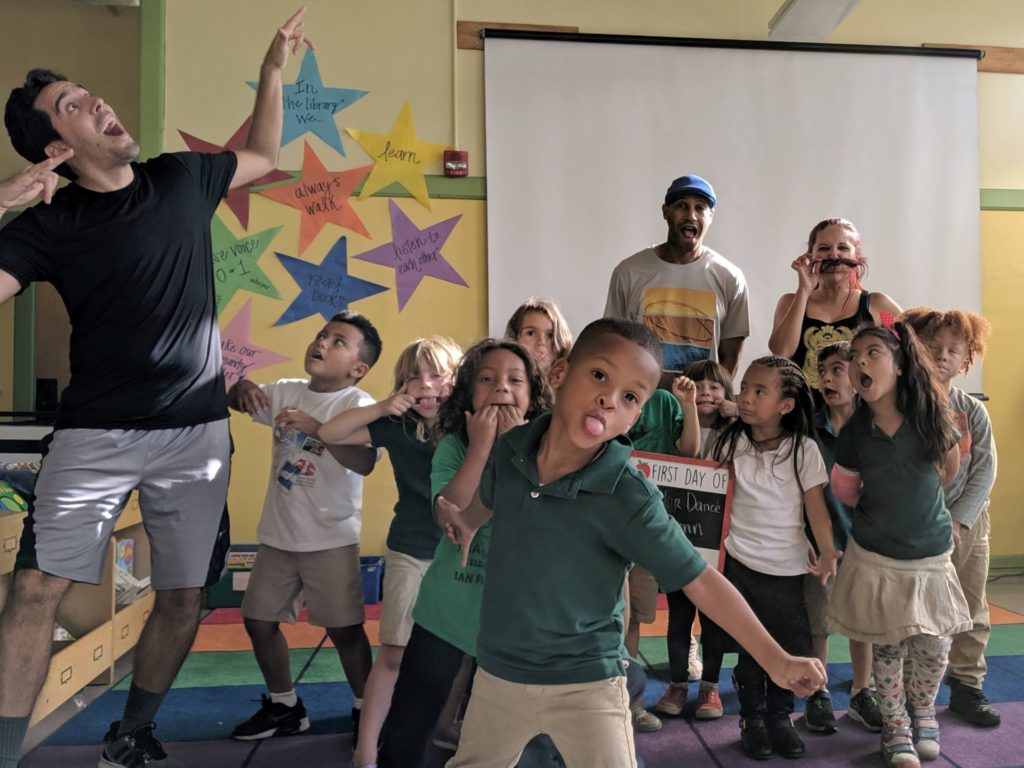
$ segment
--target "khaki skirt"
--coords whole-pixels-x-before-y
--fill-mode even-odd
[[[951,549],[941,555],[911,560],[896,560],[865,550],[850,537],[828,606],[828,629],[859,641],[884,644],[897,644],[909,637],[920,634],[936,636],[954,635],[972,628],[969,609],[951,560]]]

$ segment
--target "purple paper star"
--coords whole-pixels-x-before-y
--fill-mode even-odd
[[[461,214],[423,229],[418,228],[404,213],[394,201],[389,201],[393,241],[387,244],[353,256],[353,258],[395,268],[399,310],[402,310],[422,280],[428,276],[463,286],[468,285],[441,253],[441,249],[460,218]]]

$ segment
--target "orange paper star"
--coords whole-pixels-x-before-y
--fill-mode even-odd
[[[388,135],[384,135],[351,129],[345,129],[374,160],[374,166],[357,199],[361,200],[393,182],[399,183],[421,204],[430,210],[430,202],[424,174],[428,167],[441,161],[444,151],[451,146],[422,141],[417,138],[410,105],[406,101]]]
[[[369,233],[349,201],[351,193],[367,175],[372,166],[365,166],[341,172],[329,172],[309,144],[305,142],[302,175],[298,182],[262,190],[261,195],[299,210],[301,215],[299,250],[300,255],[316,237],[327,223],[332,223],[369,238]]]

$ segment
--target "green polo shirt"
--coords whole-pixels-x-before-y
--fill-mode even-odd
[[[627,434],[635,450],[662,454],[677,455],[676,443],[682,431],[684,417],[682,409],[676,397],[666,390],[657,389],[644,404],[639,418]]]
[[[632,447],[622,436],[609,442],[590,464],[574,473],[542,486],[537,479],[536,459],[540,439],[551,423],[549,413],[500,437],[480,481],[480,499],[494,511],[477,649],[479,666],[497,677],[522,684],[566,684],[588,682],[623,675],[623,584],[628,569],[636,562],[651,572],[666,591],[681,589],[699,575],[706,564],[664,509],[658,489],[627,463]]]
[[[433,560],[422,581],[413,613],[413,620],[426,630],[471,656],[475,656],[484,581],[484,571],[492,525],[488,522],[475,535],[467,567],[461,566],[461,550],[442,536],[435,550]],[[434,454],[431,475],[432,500],[446,487],[461,466],[468,447],[458,435],[448,434],[440,440]]]
[[[372,446],[388,449],[398,492],[398,496],[386,542],[389,549],[422,560],[432,559],[442,533],[433,516],[430,483],[431,465],[435,447],[432,441],[422,442],[416,438],[417,421],[413,418],[384,416],[367,425]]]
[[[901,560],[918,559],[941,554],[952,546],[951,517],[946,507],[938,470],[927,457],[925,442],[907,421],[890,437],[874,425],[870,410],[862,405],[842,430],[835,447],[835,462],[845,468],[859,473],[864,486],[853,516],[852,535],[858,545],[883,556]]]

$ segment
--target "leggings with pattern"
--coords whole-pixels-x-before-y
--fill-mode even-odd
[[[873,670],[881,706],[884,741],[911,740],[911,717],[925,727],[935,727],[935,700],[946,665],[951,638],[926,635],[914,635],[897,644],[873,644]],[[905,662],[910,667],[904,675]]]

